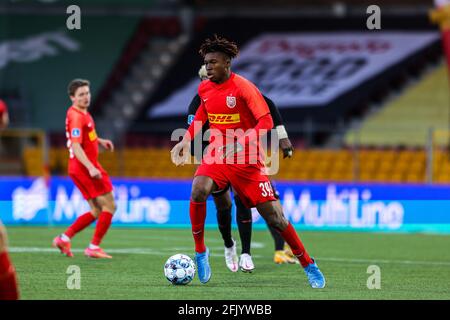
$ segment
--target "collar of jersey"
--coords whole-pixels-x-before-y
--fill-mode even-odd
[[[76,108],[75,109],[74,105],[72,105],[71,108],[77,112],[83,115],[89,114],[87,113],[89,112],[84,113]]]

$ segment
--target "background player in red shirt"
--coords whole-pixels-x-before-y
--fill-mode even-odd
[[[9,118],[7,106],[5,102],[1,99],[0,100],[0,129],[5,128],[8,126],[9,122]]]
[[[7,250],[7,236],[6,231],[0,220],[0,300],[17,300],[19,296],[16,274],[15,269],[9,257]],[[6,128],[8,124],[8,113],[7,108],[5,103],[0,99],[0,129]]]
[[[186,135],[171,151],[173,162],[177,165],[183,165],[188,161],[190,142],[208,119],[211,129],[216,129],[216,136],[209,141],[212,146],[204,157],[195,174],[191,191],[190,214],[196,254],[195,259],[197,264],[199,278],[202,283],[209,282],[211,275],[211,269],[209,263],[209,251],[204,242],[204,226],[206,215],[206,200],[211,193],[232,186],[246,207],[255,207],[268,224],[277,229],[290,247],[304,269],[310,284],[313,288],[325,288],[325,279],[314,260],[309,256],[292,225],[284,216],[281,206],[277,203],[267,175],[263,174],[265,166],[249,146],[258,146],[258,137],[272,129],[273,123],[269,109],[258,89],[249,81],[231,71],[231,59],[237,56],[239,50],[235,44],[223,38],[216,36],[212,39],[208,39],[202,44],[200,51],[207,69],[208,79],[200,84],[198,92],[202,102]],[[246,132],[230,143],[230,129],[240,129]],[[228,159],[233,156],[233,162],[221,162],[217,159]],[[238,164],[241,159],[245,160],[243,164]],[[201,122],[200,126],[196,125],[196,121]],[[256,133],[256,139],[250,135]]]
[[[98,161],[98,144],[106,149],[113,151],[114,147],[111,141],[97,137],[94,121],[88,111],[91,97],[89,80],[75,79],[68,85],[68,92],[73,105],[67,110],[66,125],[67,146],[69,150],[69,158],[68,173],[71,178],[89,204],[91,211],[83,214],[62,234],[53,239],[53,246],[58,247],[62,253],[69,257],[73,256],[71,249],[70,240],[74,235],[87,227],[98,218],[94,235],[90,244],[84,252],[86,256],[94,258],[111,258],[111,256],[105,253],[99,246],[111,223],[116,207],[112,191],[113,187],[108,175]]]

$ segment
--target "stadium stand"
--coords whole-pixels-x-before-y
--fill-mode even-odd
[[[387,146],[425,147],[431,129],[443,129],[447,127],[450,115],[450,109],[448,105],[448,91],[447,68],[443,62],[438,68],[433,68],[424,78],[417,81],[407,90],[398,95],[390,102],[385,104],[377,111],[373,112],[367,120],[362,123],[361,127],[357,131],[359,143],[364,145]],[[354,138],[354,131],[349,131],[346,136],[346,142],[351,143]],[[444,144],[448,142],[441,138],[435,143]],[[428,94],[433,91],[432,95]]]
[[[2,66],[0,70],[0,96],[5,92],[17,92],[16,103],[24,106],[23,110],[16,110],[27,115],[22,122],[12,122],[12,126],[31,127],[37,127],[47,131],[61,133],[64,129],[64,122],[66,110],[70,103],[67,94],[67,85],[71,79],[78,77],[88,78],[92,82],[91,90],[94,97],[103,85],[111,69],[119,59],[121,52],[139,21],[139,17],[131,16],[95,16],[88,15],[84,17],[81,30],[73,31],[61,28],[61,17],[49,14],[9,14],[0,12],[0,36],[2,48],[8,48],[7,54],[2,57]],[[15,117],[16,109],[11,107],[11,114]],[[104,36],[114,34],[114,37]]]
[[[333,150],[321,149],[311,149],[297,150],[293,158],[288,160],[280,160],[280,169],[276,179],[293,180],[324,181],[332,181],[349,182],[354,181],[377,182],[399,182],[422,183],[426,182],[426,167],[427,153],[422,149],[362,149],[357,151],[350,149]],[[189,165],[179,168],[175,168],[170,159],[170,148],[126,148],[115,153],[101,152],[99,159],[103,166],[113,176],[172,178],[191,178],[197,166]],[[26,174],[32,176],[42,175],[44,166],[42,151],[36,148],[26,148],[23,157],[23,161]],[[434,181],[439,182],[450,182],[450,162],[445,150],[434,151]],[[49,153],[49,167],[52,174],[65,175],[67,171],[67,161],[68,153],[65,148],[52,148]]]
[[[119,137],[125,133],[134,118],[140,111],[145,101],[156,89],[157,84],[177,58],[188,39],[187,35],[182,34],[178,17],[158,18],[142,18],[118,63],[115,66],[93,106],[93,111],[99,118],[98,125],[99,129],[112,138]]]

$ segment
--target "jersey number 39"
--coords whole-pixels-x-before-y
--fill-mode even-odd
[[[262,182],[258,184],[261,189],[261,193],[263,197],[267,197],[268,196],[273,197],[274,195],[272,187],[270,183],[268,182]]]

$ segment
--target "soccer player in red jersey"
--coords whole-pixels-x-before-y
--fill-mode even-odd
[[[15,269],[10,259],[8,254],[7,243],[7,237],[6,230],[2,224],[0,219],[0,300],[15,300],[19,299],[19,294],[17,281]]]
[[[9,257],[7,247],[7,236],[5,227],[2,224],[0,219],[0,300],[17,300],[19,297],[18,287],[15,269]],[[6,104],[0,99],[0,129],[6,128],[9,122],[8,119],[8,113]]]
[[[171,152],[173,162],[177,165],[183,165],[188,161],[190,141],[200,131],[203,124],[208,120],[211,129],[215,129],[215,133],[211,135],[210,146],[195,174],[192,187],[190,205],[190,216],[195,246],[195,259],[198,269],[199,280],[203,283],[209,282],[211,275],[211,269],[209,263],[209,251],[204,242],[204,226],[206,215],[206,200],[211,193],[232,186],[246,207],[255,207],[268,224],[279,231],[304,269],[311,287],[316,288],[325,288],[325,279],[313,258],[309,256],[291,223],[284,217],[282,208],[276,200],[268,176],[264,174],[265,166],[258,151],[259,143],[259,136],[266,134],[273,126],[273,121],[268,107],[261,94],[255,85],[241,76],[231,72],[231,60],[238,55],[237,44],[216,36],[212,39],[207,39],[201,46],[200,51],[207,69],[208,80],[200,82],[198,92],[202,103],[197,111],[194,119],[182,141],[175,145]]]
[[[114,144],[109,140],[99,138],[96,133],[94,121],[88,111],[91,97],[89,80],[75,79],[68,85],[68,92],[73,105],[68,109],[66,119],[66,128],[67,146],[69,150],[69,157],[68,174],[89,204],[91,211],[83,214],[62,234],[54,238],[53,246],[59,248],[62,253],[69,257],[73,256],[70,239],[76,234],[87,227],[98,218],[93,238],[91,242],[84,252],[86,256],[93,258],[111,258],[111,256],[105,253],[99,246],[110,226],[116,207],[112,191],[113,187],[109,177],[98,161],[98,144],[108,150],[114,151]]]
[[[237,272],[239,268],[244,272],[252,272],[255,268],[251,255],[252,217],[251,209],[244,206],[238,195],[234,194],[234,200],[236,207],[236,219],[242,247],[240,258],[238,258],[237,253],[236,242],[233,238],[231,232],[231,224],[232,218],[231,214],[232,206],[232,202],[229,188],[221,192],[212,194],[216,206],[218,227],[224,242],[225,249],[224,251],[226,267],[233,272]],[[277,107],[273,101],[267,97],[262,95],[267,104],[278,134],[280,148],[283,150],[283,158],[291,157],[293,152],[293,147],[289,139],[280,113]],[[275,247],[274,262],[278,264],[285,263],[293,263],[298,262],[294,257],[291,250],[285,243],[281,235],[273,228],[268,226],[270,232],[273,238]],[[192,122],[201,103],[198,93],[192,100],[188,109],[188,125]],[[202,65],[198,73],[201,80],[208,80],[206,66]],[[195,150],[195,143],[191,143],[191,153],[199,159],[201,159],[200,152],[194,152],[199,150]],[[271,181],[273,192],[279,202],[279,196],[278,192],[274,187],[274,182]],[[208,130],[209,126],[208,120],[203,126],[202,131],[204,132]],[[202,145],[202,150],[207,147],[208,143],[204,142]]]
[[[0,129],[5,128],[8,126],[9,122],[9,118],[7,106],[5,102],[1,99],[0,100]]]

